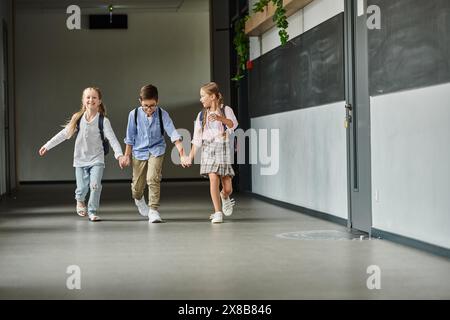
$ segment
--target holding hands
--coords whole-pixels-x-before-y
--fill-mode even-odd
[[[192,161],[190,157],[188,156],[181,156],[180,158],[181,162],[181,166],[184,168],[189,167],[192,165]]]
[[[118,158],[119,164],[119,166],[122,170],[125,167],[130,165],[130,156],[124,155]]]

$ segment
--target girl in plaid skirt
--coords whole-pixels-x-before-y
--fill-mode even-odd
[[[214,208],[214,213],[210,217],[213,223],[222,223],[224,213],[227,217],[232,214],[235,201],[229,198],[232,192],[232,179],[234,175],[234,171],[232,167],[232,152],[230,152],[230,141],[229,137],[238,125],[238,123],[233,111],[229,106],[224,106],[222,96],[216,83],[212,82],[201,87],[200,93],[203,109],[197,116],[195,123],[191,150],[188,161],[192,163],[197,150],[201,148],[201,163],[200,174],[210,179],[210,193]],[[220,184],[222,184],[222,189],[220,192]]]

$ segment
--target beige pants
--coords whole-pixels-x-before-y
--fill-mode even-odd
[[[132,192],[132,197],[135,199],[141,199],[144,194],[146,184],[148,185],[149,196],[148,203],[149,207],[156,210],[160,207],[160,184],[162,177],[162,170],[164,155],[157,157],[152,156],[147,160],[138,160],[133,157],[132,162],[133,174],[131,186]]]

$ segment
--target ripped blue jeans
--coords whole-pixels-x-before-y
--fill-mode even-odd
[[[102,187],[101,182],[104,170],[104,164],[95,165],[84,167],[75,167],[76,181],[77,187],[75,191],[75,199],[78,201],[84,202],[87,194],[90,191],[88,206],[88,214],[91,215],[96,214],[99,207],[100,202],[100,198]]]

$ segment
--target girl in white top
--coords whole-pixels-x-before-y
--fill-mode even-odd
[[[104,149],[99,127],[100,115],[103,117],[103,128],[104,136],[109,142],[114,152],[115,157],[119,162],[120,167],[123,168],[120,161],[123,156],[122,149],[114,133],[109,120],[105,117],[106,113],[106,109],[102,102],[102,95],[100,89],[95,87],[89,87],[84,90],[82,96],[82,103],[80,111],[74,114],[62,130],[40,148],[39,153],[42,157],[48,151],[64,141],[69,139],[76,134],[73,165],[75,168],[77,187],[75,193],[75,198],[77,201],[76,210],[77,214],[84,217],[88,214],[90,221],[99,221],[100,219],[97,215],[102,187],[101,182],[105,165],[104,156]],[[85,205],[85,198],[89,190],[90,192],[88,206]]]
[[[238,125],[238,123],[233,111],[229,106],[224,106],[222,96],[216,83],[210,82],[200,88],[201,102],[204,108],[197,116],[194,127],[194,133],[191,151],[186,163],[192,163],[197,150],[201,148],[201,159],[200,174],[210,179],[210,193],[214,208],[214,213],[210,217],[213,223],[222,223],[224,213],[227,217],[233,213],[234,199],[229,199],[232,192],[232,179],[234,175],[231,157],[229,135],[232,134]],[[220,182],[223,186],[220,192]]]

